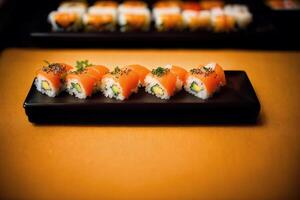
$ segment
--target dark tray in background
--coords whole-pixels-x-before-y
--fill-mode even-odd
[[[152,23],[150,30],[146,32],[131,32],[123,33],[118,30],[111,32],[101,32],[87,33],[83,31],[75,32],[53,32],[50,25],[47,20],[47,16],[50,11],[56,9],[57,5],[43,10],[36,11],[36,16],[32,22],[30,30],[30,37],[34,44],[49,47],[121,47],[161,47],[159,48],[178,47],[215,48],[215,47],[222,48],[239,47],[243,48],[261,46],[266,46],[268,41],[272,36],[275,31],[275,27],[272,24],[267,14],[264,14],[264,10],[257,9],[256,4],[250,3],[247,4],[253,16],[253,22],[245,30],[239,29],[235,31],[229,32],[214,33],[213,31],[199,30],[201,31],[191,32],[187,30],[179,32],[157,32]],[[227,3],[246,3],[242,1],[230,1]]]
[[[137,94],[133,94],[128,100],[122,101],[106,98],[101,93],[85,100],[81,100],[67,94],[63,93],[57,97],[51,98],[38,92],[33,84],[23,106],[30,122],[35,123],[40,123],[83,124],[87,123],[100,124],[196,124],[208,123],[212,124],[219,123],[255,123],[260,110],[260,104],[248,77],[244,71],[226,71],[227,85],[223,88],[211,98],[207,100],[202,100],[182,91],[168,100],[162,100],[146,93],[141,89]]]

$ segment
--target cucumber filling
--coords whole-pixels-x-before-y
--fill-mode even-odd
[[[118,87],[116,85],[112,85],[111,88],[115,96],[119,95],[120,92]]]
[[[163,96],[164,94],[164,92],[162,88],[157,84],[153,86],[152,85],[151,92],[158,96]]]
[[[197,93],[201,91],[202,89],[196,82],[192,82],[191,86],[190,87],[191,90]]]
[[[51,91],[51,88],[48,82],[48,81],[43,80],[41,83],[42,88],[43,90],[47,90]]]
[[[79,93],[83,92],[82,91],[81,86],[77,83],[71,83],[72,87],[73,88]]]

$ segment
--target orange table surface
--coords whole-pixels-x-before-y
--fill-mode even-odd
[[[300,199],[300,109],[300,87],[300,52],[228,50],[161,50],[107,49],[21,49],[13,48],[2,51],[0,61],[0,90],[2,94],[0,101],[1,110],[0,131],[0,198],[25,199]],[[183,66],[188,68],[213,61],[220,63],[227,70],[245,70],[251,80],[261,104],[261,110],[258,125],[233,125],[161,126],[67,125],[34,125],[29,122],[22,106],[31,85],[37,68],[41,67],[44,61],[73,63],[81,59],[87,59],[93,63],[106,65],[111,67],[134,63],[142,64],[150,68],[171,63]]]

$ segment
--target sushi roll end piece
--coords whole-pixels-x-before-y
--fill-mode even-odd
[[[215,63],[209,63],[209,64],[205,66],[201,66],[190,70],[189,74],[188,74],[186,82],[184,86],[185,90],[189,93],[199,98],[203,99],[207,99],[211,97],[214,93],[218,91],[221,87],[226,85],[226,81],[224,72],[220,65],[219,65]]]
[[[64,79],[66,75],[67,72],[72,69],[72,67],[66,64],[60,63],[51,63],[53,64],[48,63],[47,66],[43,66],[42,69],[38,70],[36,76],[34,84],[35,84],[37,90],[43,94],[45,94],[50,97],[54,97],[58,95],[63,89],[64,91],[65,84]]]

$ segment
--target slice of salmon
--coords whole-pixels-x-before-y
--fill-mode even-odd
[[[164,75],[160,77],[154,76],[161,84],[167,91],[168,95],[171,96],[174,94],[176,87],[176,75],[169,71],[170,72],[165,73]]]
[[[55,74],[52,72],[46,72],[42,70],[39,70],[37,73],[37,75],[40,75],[44,77],[50,81],[53,87],[57,90],[62,87],[61,76],[61,74]]]
[[[132,91],[136,89],[138,86],[139,81],[139,77],[137,73],[136,73],[132,70],[121,70],[123,71],[117,74],[111,74],[111,73],[104,75],[103,79],[104,78],[112,78],[114,81],[119,83],[123,93],[122,94],[126,100],[130,96],[132,92]]]
[[[67,13],[57,13],[55,16],[55,22],[61,27],[66,28],[70,26],[75,23],[77,15],[73,13],[69,13],[65,12]]]
[[[137,73],[139,77],[139,82],[142,84],[140,85],[144,85],[144,80],[147,74],[150,73],[150,70],[145,67],[141,65],[135,64],[126,66],[127,68],[132,70],[136,73]]]
[[[49,80],[54,88],[56,89],[60,89],[61,87],[67,72],[71,70],[73,67],[69,65],[62,63],[58,63],[58,65],[59,69],[54,70],[56,69],[51,68],[51,65],[44,67],[46,68],[40,69],[36,72],[36,75],[40,75],[43,76]]]
[[[91,96],[93,92],[93,90],[97,80],[93,75],[86,73],[79,73],[77,74],[73,73],[69,73],[66,78],[67,80],[74,79],[78,80],[78,82],[80,82],[84,90],[85,90],[86,96]]]
[[[181,67],[172,65],[171,69],[170,67],[171,72],[175,74],[183,83],[184,84],[185,84],[187,77],[188,72],[183,68]]]
[[[123,74],[119,76],[119,80],[120,86],[121,86],[123,91],[123,95],[126,99],[130,96],[133,91],[134,90],[138,87],[139,79],[139,78],[138,74],[131,70],[127,73],[123,73]]]
[[[219,80],[219,85],[222,86],[226,85],[226,80],[224,71],[222,67],[217,63],[210,63],[205,66],[212,69],[213,69],[217,75]],[[201,67],[203,67],[203,65],[198,66]]]
[[[110,71],[109,70],[106,66],[100,65],[95,65],[90,67],[98,71],[99,72],[99,76],[102,76],[99,78],[101,78],[106,74]]]

